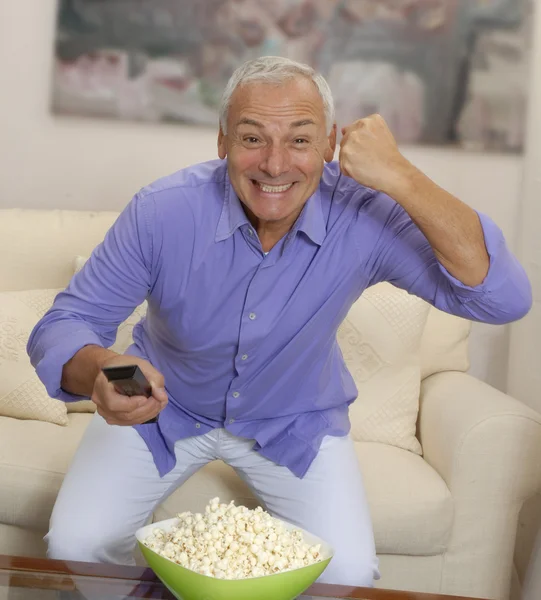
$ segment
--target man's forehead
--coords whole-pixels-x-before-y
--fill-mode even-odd
[[[229,115],[234,117],[234,124],[242,123],[256,125],[255,121],[260,123],[268,118],[284,121],[288,124],[312,121],[316,125],[326,118],[322,99],[313,82],[301,76],[301,78],[288,80],[281,84],[271,84],[263,82],[250,82],[237,87],[231,99]]]

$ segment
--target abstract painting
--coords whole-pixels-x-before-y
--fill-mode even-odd
[[[339,127],[377,111],[384,116],[400,143],[449,145],[482,151],[520,152],[523,147],[529,77],[528,68],[532,0],[60,0],[55,45],[52,103],[54,113],[158,122],[184,123],[216,127],[219,98],[230,75],[243,61],[263,55],[280,55],[312,65],[328,79],[335,98]]]

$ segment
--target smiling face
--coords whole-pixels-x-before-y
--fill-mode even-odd
[[[302,76],[279,85],[255,82],[239,86],[233,94],[228,112],[227,135],[220,130],[218,141],[218,152],[221,159],[227,156],[229,176],[234,189],[245,208],[249,219],[256,228],[265,227],[284,232],[290,229],[302,210],[303,206],[318,187],[325,161],[330,162],[334,155],[336,135],[334,126],[330,136],[326,130],[325,116],[323,102],[314,83]]]

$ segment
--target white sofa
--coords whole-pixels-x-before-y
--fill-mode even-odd
[[[382,577],[377,586],[383,587],[504,600],[508,595],[518,514],[524,501],[539,489],[541,474],[536,457],[541,456],[541,416],[510,397],[467,375],[467,338],[470,324],[430,308],[418,359],[422,381],[417,434],[423,448],[423,456],[382,442],[356,442],[373,518]],[[73,454],[91,414],[70,414],[68,426],[0,416],[0,554],[44,556],[43,538],[55,498]],[[0,291],[64,287],[72,275],[74,255],[88,256],[115,218],[116,214],[61,211],[0,210]],[[213,495],[251,505],[255,502],[247,488],[227,466],[212,462],[160,506],[153,517],[157,520],[171,516],[178,511],[200,509]],[[364,424],[355,422],[357,412],[352,415],[354,430]]]

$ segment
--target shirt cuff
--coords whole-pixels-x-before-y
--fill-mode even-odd
[[[501,230],[489,217],[481,213],[477,212],[482,228],[485,240],[485,244],[489,257],[489,270],[483,282],[473,287],[465,284],[450,274],[448,270],[440,263],[438,263],[440,269],[453,286],[458,294],[465,298],[492,293],[500,288],[505,283],[508,278],[509,270],[513,268],[513,258],[506,245],[505,239]]]
[[[91,331],[86,329],[69,333],[69,341],[64,340],[57,345],[51,346],[47,351],[42,353],[41,357],[35,365],[37,375],[45,386],[49,396],[67,402],[79,401],[86,397],[69,393],[63,390],[61,386],[62,371],[65,364],[82,348],[88,345],[92,345],[103,346],[99,337]]]

